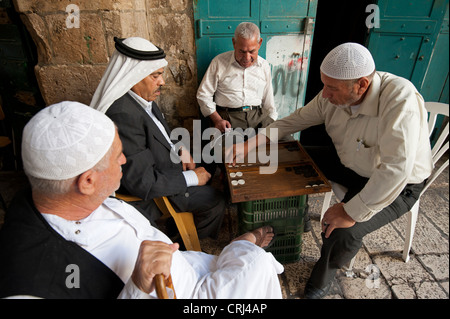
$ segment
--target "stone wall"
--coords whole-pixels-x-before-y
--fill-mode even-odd
[[[197,70],[194,28],[193,7],[193,0],[147,0],[147,22],[151,41],[155,42],[166,51],[168,63],[165,80],[166,85],[160,98],[160,104],[170,124],[174,127],[185,127],[191,130],[193,119],[198,119],[199,113],[196,97],[197,83]]]
[[[172,127],[182,126],[190,128],[193,119],[198,117],[198,108],[195,96],[197,85],[192,1],[184,0],[101,0],[97,1],[85,0],[14,0],[14,4],[36,45],[38,52],[38,63],[35,67],[35,72],[43,98],[48,105],[64,100],[73,100],[88,104],[100,80],[108,61],[114,50],[113,36],[121,37],[140,36],[148,39],[165,50],[169,64],[165,72],[166,85],[158,102]],[[78,23],[74,12],[67,6],[75,4],[79,10]]]

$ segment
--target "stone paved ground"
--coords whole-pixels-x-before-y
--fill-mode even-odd
[[[402,255],[407,218],[405,216],[367,236],[364,240],[363,246],[358,253],[354,266],[353,277],[347,277],[344,271],[340,271],[334,281],[327,299],[449,299],[449,174],[447,168],[422,196],[420,204],[420,209],[413,242],[410,261],[406,263],[402,260]],[[320,255],[321,240],[319,219],[323,200],[323,194],[309,196],[310,211],[312,218],[312,231],[304,234],[301,257],[298,262],[285,264],[285,272],[280,275],[284,298],[291,299],[303,299],[303,290],[312,268]],[[218,241],[213,241],[209,239],[202,240],[202,248],[208,252],[217,254],[227,243],[237,235],[237,227],[238,221],[236,205],[231,205],[224,223],[222,233]],[[376,282],[370,278],[380,278]],[[335,203],[335,197],[330,204]]]

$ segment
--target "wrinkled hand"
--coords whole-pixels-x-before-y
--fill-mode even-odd
[[[219,129],[222,132],[220,133],[224,133],[226,130],[227,129],[231,129],[232,127],[229,121],[223,119],[217,111],[214,111],[213,113],[209,115],[210,120],[213,122],[215,128]]]
[[[345,211],[343,207],[345,203],[337,203],[329,208],[325,213],[322,219],[322,232],[324,232],[327,239],[333,230],[337,228],[348,228],[354,226],[355,222]]]
[[[230,147],[225,150],[225,162],[234,166],[237,163],[244,163],[244,160],[248,153],[256,149],[260,145],[265,144],[271,141],[263,134],[260,133],[250,138],[243,143],[237,143]]]
[[[158,274],[162,274],[167,279],[170,274],[170,269],[172,261],[172,255],[179,247],[178,243],[170,244],[158,241],[143,241],[141,244],[133,272],[131,277],[135,285],[142,291],[146,293],[152,292],[155,288],[153,279]]]
[[[198,186],[202,186],[206,184],[209,180],[211,178],[211,174],[203,167],[198,167],[194,169],[195,174],[196,173],[198,180]]]
[[[214,123],[214,127],[218,129],[223,133],[227,130],[225,129],[231,129],[232,127],[230,122],[226,120],[222,119]]]

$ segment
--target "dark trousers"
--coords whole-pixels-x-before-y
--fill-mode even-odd
[[[229,121],[233,128],[241,128],[244,130],[248,128],[254,128],[257,134],[257,129],[266,127],[275,121],[269,117],[261,108],[255,109],[248,111],[229,112],[226,108],[217,108],[219,115],[225,120]]]
[[[319,260],[315,265],[309,279],[309,283],[316,288],[324,288],[334,277],[337,270],[347,264],[356,254],[361,247],[364,236],[376,230],[400,217],[410,210],[419,197],[420,193],[424,186],[424,182],[420,184],[408,184],[397,198],[388,206],[373,216],[370,220],[363,222],[358,222],[353,226],[349,228],[345,228],[335,229],[327,239],[322,232],[323,243]],[[342,202],[347,202],[354,196],[360,192],[367,182],[368,178],[362,177],[351,170],[342,165],[336,152],[333,146],[326,146],[322,147],[304,147],[327,178],[348,188],[348,190]]]
[[[225,211],[225,202],[223,193],[208,185],[203,186],[199,186],[189,187],[187,193],[168,197],[174,205],[178,212],[192,212],[197,230],[198,236],[200,239],[210,237],[217,240],[223,220]]]

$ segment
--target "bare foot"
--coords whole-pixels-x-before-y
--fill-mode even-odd
[[[271,242],[273,240],[274,236],[273,228],[269,226],[264,226],[249,232],[248,232],[234,239],[233,241],[240,240],[247,240],[260,247],[263,248],[267,247]]]

